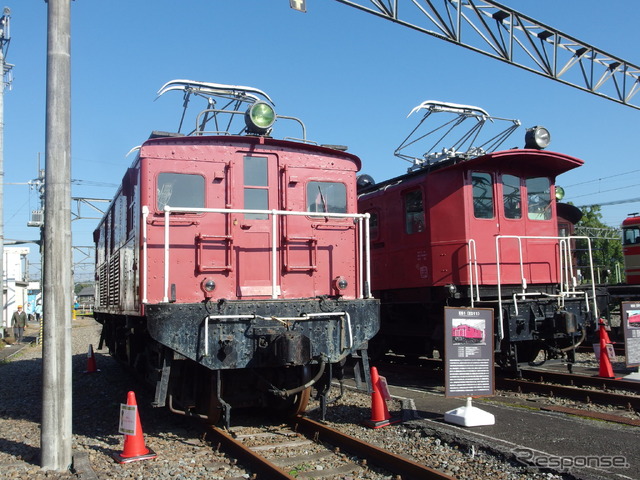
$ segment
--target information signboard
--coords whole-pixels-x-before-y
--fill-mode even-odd
[[[640,366],[640,303],[636,302],[622,302],[622,317],[621,321],[623,328],[625,341],[626,365],[630,367]]]
[[[456,307],[445,307],[445,396],[452,397],[489,396],[494,394],[494,358],[493,325],[493,309],[487,309]]]

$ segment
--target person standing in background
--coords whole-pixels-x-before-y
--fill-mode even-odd
[[[26,313],[22,309],[22,305],[18,305],[17,311],[13,313],[12,318],[12,324],[14,332],[14,337],[17,343],[22,343],[23,336],[25,327],[27,322],[27,317]]]

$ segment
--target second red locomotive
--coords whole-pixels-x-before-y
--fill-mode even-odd
[[[417,127],[395,154],[414,163],[407,174],[378,183],[363,180],[359,199],[360,211],[371,214],[372,289],[381,302],[382,329],[374,341],[376,351],[415,356],[433,354],[434,349],[442,352],[444,306],[471,306],[495,309],[496,361],[504,367],[516,367],[521,363],[534,361],[542,350],[548,358],[572,352],[599,318],[596,289],[578,289],[571,250],[573,240],[558,233],[555,180],[558,175],[582,165],[583,161],[564,154],[544,150],[550,135],[541,127],[527,132],[528,147],[503,150],[476,147],[460,149],[461,141],[453,148],[417,156],[405,155],[406,147],[414,147],[425,138]],[[473,139],[489,115],[479,108],[439,102],[425,102],[411,112],[426,111],[425,119],[434,112],[458,115],[456,126],[466,119],[476,123],[463,140]]]

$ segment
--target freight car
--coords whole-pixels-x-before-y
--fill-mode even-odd
[[[371,217],[372,291],[381,301],[381,329],[369,348],[378,354],[389,352],[408,356],[433,355],[435,350],[443,351],[444,306],[494,308],[496,361],[505,368],[518,368],[519,364],[566,355],[570,357],[596,323],[599,309],[606,303],[593,286],[586,291],[577,287],[572,249],[574,238],[559,234],[555,179],[562,173],[581,166],[583,161],[561,153],[544,150],[550,139],[549,132],[540,126],[526,132],[526,148],[496,149],[520,123],[515,120],[493,118],[481,108],[427,100],[411,112],[424,114],[418,125],[396,151],[396,156],[413,163],[407,174],[377,183],[370,177],[360,178],[359,209]],[[424,134],[429,116],[435,113],[453,115],[455,119],[444,125],[457,127],[470,120],[474,126],[449,148],[432,148],[417,155],[406,153],[443,132],[440,126]],[[487,120],[509,122],[508,128],[480,146],[473,144]]]
[[[366,361],[367,342],[379,329],[379,303],[369,291],[368,215],[357,214],[356,173],[361,167],[359,158],[336,146],[322,146],[308,142],[303,122],[295,118],[277,115],[270,97],[259,89],[177,79],[164,85],[158,95],[177,90],[184,95],[185,119],[194,99],[205,99],[206,108],[198,112],[192,132],[178,133],[155,132],[139,147],[115,197],[95,231],[97,290],[95,317],[103,325],[102,338],[111,354],[140,373],[155,389],[154,406],[167,406],[175,412],[229,423],[232,407],[263,407],[290,415],[305,410],[312,386],[325,404],[331,377],[350,355]],[[275,122],[294,124],[302,138],[283,140],[272,137]]]

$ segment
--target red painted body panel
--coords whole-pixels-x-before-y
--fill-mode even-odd
[[[623,251],[625,266],[626,282],[635,285],[640,284],[640,216],[633,216],[624,220],[622,224],[623,234]]]
[[[558,153],[534,150],[507,150],[464,161],[431,171],[424,169],[384,183],[380,188],[360,196],[359,203],[361,212],[377,213],[380,219],[376,234],[372,239],[372,287],[374,291],[469,284],[469,240],[475,240],[480,285],[496,285],[498,279],[496,241],[498,235],[553,237],[558,235],[555,201],[550,202],[550,214],[545,220],[529,218],[525,207],[519,219],[507,218],[501,201],[503,197],[502,174],[508,174],[524,178],[546,176],[549,180],[553,197],[553,183],[557,174],[582,165],[583,161]],[[558,282],[559,261],[557,240],[524,239],[522,245],[524,273],[529,284],[536,283],[545,284]],[[473,185],[470,179],[473,171],[492,175],[495,202],[493,218],[475,218],[474,213]],[[500,243],[501,284],[520,284],[521,280],[519,256],[520,244],[514,239],[502,239]],[[424,205],[424,227],[408,232],[412,227],[405,225],[404,203],[412,190],[420,191]],[[523,183],[522,204],[527,200],[527,191]]]
[[[309,182],[333,182],[345,185],[347,213],[356,213],[355,175],[360,166],[360,160],[353,155],[326,148],[259,137],[200,137],[153,138],[143,144],[135,161],[113,203],[112,208],[96,232],[98,242],[97,265],[98,277],[107,260],[118,255],[130,265],[120,270],[120,280],[129,272],[136,289],[119,288],[120,294],[102,304],[115,313],[142,313],[143,283],[146,274],[146,303],[155,304],[174,294],[178,303],[201,302],[205,297],[200,283],[206,278],[214,279],[216,287],[210,299],[272,299],[272,277],[271,259],[272,222],[270,218],[251,218],[243,213],[189,213],[171,214],[170,221],[169,291],[164,291],[164,256],[165,214],[159,206],[159,196],[168,195],[171,204],[172,191],[158,192],[159,175],[169,173],[193,175],[204,179],[204,208],[245,209],[246,173],[243,164],[245,157],[266,158],[268,186],[264,188],[269,210],[307,211]],[[357,230],[353,219],[299,216],[279,217],[277,224],[277,299],[287,299],[337,295],[333,279],[343,275],[349,285],[339,293],[346,299],[357,298],[360,287],[358,277]],[[147,265],[144,261],[142,211],[144,207],[150,208],[146,221]],[[134,202],[123,194],[128,181],[135,192]],[[125,298],[131,291],[138,291],[134,298]]]
[[[477,341],[481,341],[483,337],[483,331],[479,329],[466,325],[459,325],[452,328],[452,336],[455,338],[462,338],[473,339]]]

